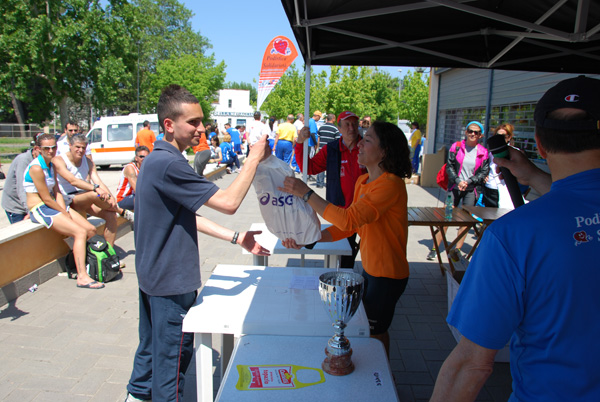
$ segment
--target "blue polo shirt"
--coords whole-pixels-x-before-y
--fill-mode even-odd
[[[319,139],[318,138],[318,129],[316,121],[312,118],[310,118],[309,121],[309,129],[310,133],[314,135],[315,140]],[[313,141],[313,136],[309,137],[309,144],[308,142],[309,147],[312,147],[316,145],[316,141]]]
[[[232,143],[237,145],[241,144],[241,139],[239,131],[237,129],[233,128],[230,127],[230,128],[226,130],[229,133],[231,137],[231,141]]]
[[[574,174],[553,183],[550,192],[538,199],[516,209],[493,223],[485,232],[482,240],[469,265],[447,320],[472,342],[489,349],[501,349],[510,338],[510,367],[513,380],[513,393],[509,401],[600,401],[600,372],[597,368],[600,354],[597,343],[600,332],[600,299],[598,295],[600,242],[600,168]]]
[[[197,290],[201,284],[195,212],[217,192],[218,187],[197,174],[179,150],[165,141],[155,142],[154,150],[145,160],[139,173],[136,185],[134,235],[136,253],[135,260],[139,286],[142,291],[152,296],[164,296],[185,294]]]

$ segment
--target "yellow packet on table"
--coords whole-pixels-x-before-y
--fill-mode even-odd
[[[325,382],[324,372],[320,369],[294,365],[237,365],[239,378],[235,388],[239,390],[268,390],[297,389]],[[317,382],[305,383],[298,381],[297,374],[301,370],[312,370],[317,372],[320,378]]]

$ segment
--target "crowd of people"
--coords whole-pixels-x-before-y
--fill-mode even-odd
[[[160,94],[156,112],[165,138],[152,143],[153,150],[139,140],[134,160],[124,167],[116,198],[101,181],[87,152],[87,139],[65,125],[65,139],[46,134],[36,135],[34,148],[16,158],[8,177],[15,189],[5,189],[2,203],[12,223],[27,218],[75,239],[73,250],[78,273],[77,287],[99,289],[105,286],[89,277],[84,268],[85,242],[96,230],[83,216],[92,214],[106,220],[105,237],[113,243],[117,214],[134,221],[137,275],[139,284],[139,343],[128,388],[128,401],[171,400],[182,397],[184,376],[192,356],[192,334],[181,332],[183,318],[195,301],[200,283],[197,231],[236,244],[259,256],[270,253],[254,239],[260,232],[237,232],[202,217],[203,205],[227,215],[235,214],[246,196],[260,162],[273,153],[294,168],[316,177],[316,187],[325,187],[325,199],[315,193],[308,183],[290,175],[278,189],[298,197],[334,226],[322,231],[321,243],[347,239],[354,253],[341,260],[341,268],[354,268],[356,255],[360,249],[365,287],[363,302],[373,337],[382,341],[389,355],[389,331],[397,304],[411,277],[407,257],[408,228],[406,179],[418,170],[423,137],[417,122],[413,122],[409,139],[396,125],[373,120],[345,110],[338,114],[315,112],[305,125],[303,114],[288,115],[285,122],[263,122],[259,111],[247,128],[226,126],[220,141],[218,127],[203,126],[204,114],[197,98],[181,86],[169,85]],[[454,207],[479,204],[491,207],[509,205],[510,197],[497,167],[508,168],[525,188],[531,187],[544,196],[502,217],[486,231],[468,269],[447,319],[463,336],[440,370],[431,401],[473,401],[492,371],[494,355],[511,339],[512,400],[600,400],[600,379],[594,366],[599,354],[591,348],[600,330],[600,324],[590,319],[600,308],[593,295],[599,274],[592,261],[599,247],[598,186],[600,179],[600,81],[581,76],[560,82],[541,98],[535,110],[536,141],[540,155],[547,160],[551,175],[538,170],[519,149],[509,147],[509,158],[493,157],[482,141],[485,126],[477,120],[466,123],[464,138],[450,147],[446,169]],[[227,189],[221,189],[202,175],[206,163],[223,163],[240,173]],[[513,146],[515,127],[505,122],[492,131]],[[193,168],[182,154],[191,146],[196,151]],[[286,238],[283,245],[294,249],[306,246]],[[237,155],[247,154],[243,170]],[[302,159],[308,148],[307,165]]]

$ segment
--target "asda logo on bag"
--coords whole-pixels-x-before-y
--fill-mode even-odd
[[[258,198],[261,205],[266,205],[270,204],[277,207],[277,206],[281,207],[285,205],[293,205],[293,196],[291,193],[290,195],[277,197],[273,196],[269,193],[265,193],[265,194]]]

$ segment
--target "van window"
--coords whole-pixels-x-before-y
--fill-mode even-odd
[[[159,131],[159,123],[157,122],[150,122],[150,129],[155,133],[153,134],[158,135]],[[143,122],[139,122],[136,126],[136,135],[143,127]]]
[[[91,131],[90,132],[87,136],[88,140],[88,143],[97,143],[102,141],[102,131],[100,128],[96,128]]]
[[[121,124],[109,124],[107,128],[107,137],[108,141],[127,141],[133,139],[133,125],[130,123],[123,123]]]

